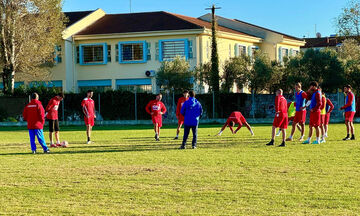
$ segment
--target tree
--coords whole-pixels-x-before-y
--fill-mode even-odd
[[[213,90],[217,95],[219,91],[219,83],[220,79],[219,70],[219,59],[217,45],[217,40],[216,29],[217,25],[215,17],[215,7],[213,4],[212,11],[212,36],[211,41],[212,39],[211,46],[211,82],[210,84]]]
[[[342,63],[344,66],[344,70],[346,79],[349,84],[353,86],[354,89],[358,92],[360,92],[360,84],[359,86],[360,80],[360,47],[359,42],[353,39],[348,39],[344,40],[340,48],[339,49],[339,58]]]
[[[194,73],[194,77],[197,82],[198,82],[201,87],[205,85],[209,86],[209,87],[211,91],[211,84],[210,86],[211,80],[211,66],[210,62],[202,64],[201,64],[195,68]]]
[[[259,52],[254,56],[255,60],[254,59],[253,67],[251,72],[248,76],[249,86],[253,94],[254,93],[258,93],[265,90],[269,89],[270,85],[269,81],[270,81],[272,74],[272,68],[270,60],[268,56],[264,53]]]
[[[236,84],[238,88],[243,88],[246,83],[247,83],[247,79],[250,73],[252,65],[251,66],[251,61],[250,57],[245,55],[240,55],[242,56],[232,58],[226,61],[224,65],[222,78],[223,82],[222,86],[222,90],[226,92],[231,92],[231,88]]]
[[[158,85],[163,88],[170,90],[174,90],[175,92],[179,92],[183,90],[184,89],[191,89],[192,87],[192,83],[191,81],[193,77],[193,73],[190,69],[190,64],[183,58],[178,56],[174,60],[170,61],[163,61],[158,71],[156,76],[157,84]]]
[[[0,0],[0,39],[1,43],[0,48],[0,63],[2,67],[2,74],[4,89],[4,93],[13,93],[15,78],[20,76],[24,79],[39,78],[46,77],[49,73],[49,67],[53,64],[45,64],[54,61],[54,52],[56,44],[61,38],[61,34],[65,27],[64,25],[65,17],[62,11],[62,0]]]
[[[346,7],[342,9],[342,13],[335,19],[335,24],[337,28],[337,31],[339,35],[347,37],[350,36],[355,36],[359,37],[360,35],[360,2],[357,0],[350,0],[348,3],[347,7]]]

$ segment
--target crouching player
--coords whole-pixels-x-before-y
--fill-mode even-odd
[[[146,107],[146,112],[150,114],[152,118],[152,121],[154,125],[155,137],[156,141],[160,141],[160,130],[162,126],[162,115],[167,112],[165,105],[161,102],[162,96],[162,94],[158,94],[157,96],[156,94],[156,100],[153,100],[148,103]]]
[[[25,106],[23,113],[23,117],[26,122],[27,120],[27,125],[29,132],[31,148],[33,155],[34,153],[35,155],[36,151],[35,137],[37,137],[39,144],[42,146],[44,153],[50,153],[50,152],[46,144],[43,132],[43,126],[45,122],[45,118],[44,116],[45,112],[43,107],[40,101],[39,100],[39,96],[37,93],[33,93],[31,96],[32,99],[30,103]]]
[[[275,106],[275,110],[276,112],[273,124],[272,131],[272,137],[271,141],[267,144],[265,145],[270,146],[274,145],[275,136],[276,130],[276,128],[280,128],[282,132],[282,141],[281,145],[278,146],[281,147],[285,147],[286,130],[288,126],[288,119],[287,106],[287,102],[284,96],[283,95],[283,91],[284,90],[280,89],[276,91]]]
[[[254,135],[254,134],[250,125],[249,125],[244,117],[241,112],[237,111],[235,111],[231,113],[231,114],[224,125],[223,126],[217,136],[221,136],[222,133],[228,125],[233,134],[236,134],[241,128],[243,124],[245,125],[250,132],[253,137]],[[236,130],[234,132],[233,128],[237,123],[238,125],[238,126]]]

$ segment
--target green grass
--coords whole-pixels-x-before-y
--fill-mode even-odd
[[[111,214],[170,215],[185,214],[232,215],[357,215],[360,211],[360,143],[339,141],[344,137],[345,125],[331,125],[327,143],[319,145],[303,145],[297,142],[289,143],[287,148],[265,147],[270,137],[271,126],[254,126],[255,137],[249,137],[249,132],[244,128],[236,135],[231,135],[227,129],[221,137],[213,137],[219,131],[220,125],[200,125],[198,149],[177,150],[181,142],[172,140],[175,132],[174,127],[164,127],[160,143],[154,141],[152,128],[145,126],[133,127],[95,127],[93,135],[94,144],[88,145],[84,144],[85,134],[82,127],[63,127],[61,133],[61,139],[69,141],[70,147],[66,149],[52,149],[52,155],[41,154],[31,155],[27,130],[15,128],[0,128],[0,214],[19,215],[29,214],[36,215],[107,215]]]

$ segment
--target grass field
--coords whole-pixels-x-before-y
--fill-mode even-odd
[[[271,130],[270,126],[254,126],[255,137],[249,137],[249,132],[244,128],[236,135],[231,135],[228,129],[220,138],[212,136],[219,131],[220,125],[200,125],[198,149],[177,150],[181,142],[173,139],[175,131],[174,127],[164,127],[160,143],[154,141],[152,128],[146,126],[132,127],[95,127],[93,135],[94,143],[90,145],[84,144],[85,133],[82,127],[62,127],[61,139],[69,141],[70,147],[66,149],[53,149],[50,155],[41,154],[31,155],[27,131],[22,128],[0,128],[0,214],[19,215],[29,214],[38,215],[104,215],[115,214],[122,215],[137,214],[168,215],[191,214],[226,215],[358,215],[360,211],[360,141],[345,142],[340,140],[344,137],[345,125],[331,125],[327,143],[319,145],[303,145],[297,142],[287,144],[287,148],[267,147]]]

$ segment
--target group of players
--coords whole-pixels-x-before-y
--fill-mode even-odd
[[[303,141],[305,134],[306,110],[309,106],[310,113],[309,130],[308,138],[302,144],[318,144],[323,143],[328,136],[328,126],[334,106],[329,98],[326,98],[325,94],[321,89],[318,83],[314,81],[310,83],[310,87],[308,91],[303,91],[301,83],[295,84],[295,101],[288,103],[281,89],[277,90],[275,100],[275,116],[272,128],[272,139],[266,146],[273,146],[276,136],[282,134],[282,142],[278,147],[286,147],[285,141],[293,141],[295,131],[298,128],[301,134],[299,141]],[[35,136],[37,138],[45,153],[49,153],[49,148],[47,147],[43,133],[43,128],[45,121],[47,117],[49,124],[49,131],[50,147],[54,148],[67,146],[60,144],[59,132],[58,109],[60,102],[65,98],[62,92],[50,100],[45,110],[39,100],[39,95],[33,92],[31,102],[25,108],[23,114],[24,119],[28,124],[32,152],[36,154]],[[350,85],[346,85],[343,90],[346,95],[346,104],[339,109],[345,110],[345,122],[347,130],[347,136],[342,140],[355,140],[353,120],[356,112],[355,98]],[[155,133],[155,140],[160,141],[160,130],[162,126],[162,115],[166,113],[167,109],[162,101],[162,94],[157,94],[156,99],[149,102],[145,109],[147,113],[151,115]],[[91,132],[96,118],[95,105],[93,99],[93,91],[89,90],[81,105],[84,116],[84,121],[86,126],[87,144],[91,144]],[[186,130],[184,136],[183,147],[188,135],[190,128],[193,129],[193,147],[196,147],[197,127],[202,111],[201,105],[195,98],[195,94],[192,90],[190,93],[192,100],[190,116],[187,120],[192,123]],[[240,111],[233,111],[221,129],[217,136],[221,136],[226,127],[229,127],[232,133],[235,134],[245,125],[253,137],[254,132]],[[179,139],[179,133],[185,119],[183,106],[185,102],[189,100],[189,91],[185,90],[182,97],[178,100],[176,112],[178,123],[175,139]],[[291,119],[292,121],[292,128],[290,136],[286,139],[286,130]],[[316,133],[316,140],[311,142],[314,128]],[[53,140],[53,132],[55,134],[56,144]],[[195,107],[200,110],[194,114]],[[238,123],[238,127],[234,130],[233,127]],[[278,134],[275,133],[277,128],[279,128]]]
[[[275,117],[273,123],[271,141],[266,145],[270,146],[274,145],[274,142],[276,134],[276,129],[279,128],[282,135],[282,142],[278,147],[286,147],[285,141],[293,141],[293,137],[297,127],[298,127],[301,133],[300,141],[304,144],[318,144],[326,142],[325,138],[328,138],[328,127],[331,113],[334,108],[334,106],[329,98],[327,98],[317,82],[314,81],[310,83],[310,89],[306,92],[301,89],[301,84],[297,83],[295,86],[296,93],[295,94],[295,101],[291,103],[287,103],[287,101],[283,95],[283,91],[280,89],[276,91],[275,106]],[[345,122],[347,129],[347,136],[342,140],[355,140],[354,127],[353,122],[356,111],[355,97],[351,89],[350,84],[343,87],[346,95],[346,101],[344,106],[339,109],[341,110],[345,110]],[[308,137],[304,142],[303,140],[305,135],[306,109],[308,106],[310,112],[309,129],[309,133]],[[289,120],[293,121],[291,134],[286,140],[286,128],[287,130]],[[314,128],[316,133],[316,139],[311,143]],[[295,112],[288,112],[291,105],[295,108]]]

